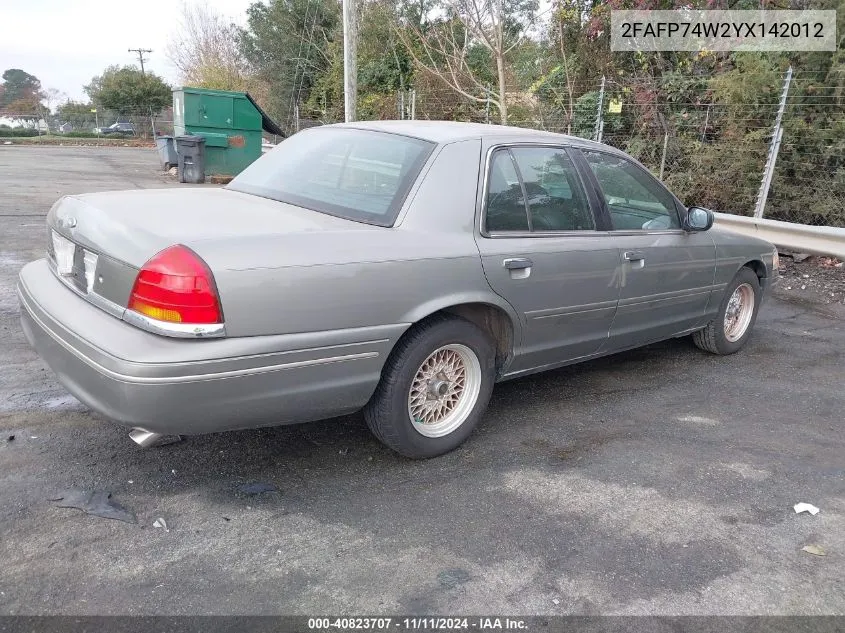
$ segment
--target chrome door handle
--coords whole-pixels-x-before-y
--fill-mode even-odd
[[[502,260],[504,267],[508,270],[517,270],[531,268],[533,264],[532,260],[528,258],[510,258]]]
[[[644,261],[645,257],[644,253],[640,251],[627,251],[623,253],[623,258],[627,261],[633,262],[640,261]]]

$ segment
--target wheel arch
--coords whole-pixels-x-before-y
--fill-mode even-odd
[[[761,285],[764,285],[764,281],[768,276],[768,272],[765,265],[761,259],[753,259],[746,262],[741,268],[749,268],[756,274]]]
[[[437,304],[428,304],[415,311],[407,321],[417,326],[438,315],[449,315],[459,317],[471,322],[491,337],[496,345],[496,367],[498,376],[502,375],[513,358],[515,350],[521,336],[521,324],[511,306],[503,301],[487,296],[463,297],[462,300],[442,301]]]

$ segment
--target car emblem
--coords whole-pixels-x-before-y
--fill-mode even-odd
[[[61,228],[73,228],[77,226],[77,222],[76,218],[72,217],[68,217],[60,220],[59,224]]]

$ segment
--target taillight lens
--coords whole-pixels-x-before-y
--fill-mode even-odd
[[[175,245],[158,253],[143,266],[136,279],[129,300],[128,308],[155,320],[175,323],[198,324],[222,323],[222,315],[212,273],[202,259],[190,249],[181,245]]]

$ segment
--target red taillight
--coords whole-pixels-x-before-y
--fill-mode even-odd
[[[185,246],[175,245],[158,253],[143,266],[136,279],[129,300],[128,308],[151,318],[167,322],[193,324],[222,323],[222,316],[216,289],[211,271],[199,256]]]

